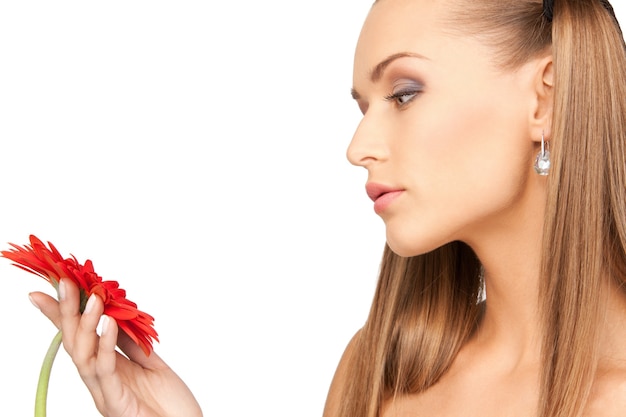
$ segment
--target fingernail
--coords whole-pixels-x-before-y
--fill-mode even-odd
[[[66,288],[64,280],[60,280],[59,283],[58,288],[58,292],[59,300],[64,300],[65,298],[66,292]]]
[[[108,316],[104,315],[103,315],[100,322],[100,333],[101,335],[105,335],[107,332],[109,325],[110,319]]]
[[[29,293],[28,297],[31,303],[38,309],[40,309],[39,305],[37,304],[30,294]]]
[[[95,300],[96,295],[94,294],[92,294],[88,299],[88,300],[85,307],[84,312],[86,314],[90,313],[93,308],[93,307]]]

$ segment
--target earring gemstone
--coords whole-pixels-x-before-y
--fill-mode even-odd
[[[550,152],[546,150],[539,152],[536,158],[534,166],[535,172],[540,175],[544,176],[548,175],[550,168],[551,163],[550,160]]]

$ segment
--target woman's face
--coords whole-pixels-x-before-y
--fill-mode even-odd
[[[473,246],[481,240],[503,233],[525,218],[531,185],[537,183],[532,165],[536,151],[536,140],[530,126],[537,98],[534,87],[536,65],[528,64],[514,71],[499,70],[493,62],[493,51],[475,39],[445,33],[441,1],[415,0],[383,0],[374,5],[364,24],[356,49],[353,79],[353,94],[364,115],[347,150],[350,162],[368,170],[367,192],[375,201],[375,209],[385,222],[388,245],[401,256],[411,256],[427,252],[451,241],[461,240]]]

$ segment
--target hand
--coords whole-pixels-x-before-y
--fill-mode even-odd
[[[79,291],[75,284],[69,280],[61,280],[59,288],[60,302],[41,292],[31,293],[31,301],[62,331],[64,347],[74,362],[82,379],[90,392],[99,411],[104,417],[201,417],[202,413],[198,403],[187,386],[154,351],[148,357],[123,331],[119,332],[115,320],[107,317],[103,318],[102,333],[100,337],[96,334],[96,328],[104,309],[102,300],[93,294],[83,314],[79,313]],[[114,350],[116,344],[127,357]]]

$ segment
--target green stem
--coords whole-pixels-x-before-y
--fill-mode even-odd
[[[62,334],[59,330],[53,339],[48,349],[41,368],[37,388],[35,403],[35,417],[46,417],[46,408],[47,394],[51,370],[53,363],[62,341]]]

